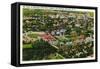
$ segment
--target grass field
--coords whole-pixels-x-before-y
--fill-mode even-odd
[[[32,44],[23,44],[23,49],[28,48],[32,48]]]

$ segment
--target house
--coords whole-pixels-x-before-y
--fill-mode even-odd
[[[46,33],[39,36],[45,41],[49,42],[49,43],[54,40],[56,39],[51,35],[52,34]]]

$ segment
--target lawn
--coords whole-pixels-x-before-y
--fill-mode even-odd
[[[32,48],[32,44],[23,44],[23,49],[28,48]]]

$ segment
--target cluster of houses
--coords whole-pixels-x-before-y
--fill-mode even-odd
[[[40,21],[40,23],[39,27],[40,25],[43,26],[43,22],[45,24],[49,22],[50,21],[54,22],[53,23],[52,27],[53,26],[51,29],[52,29],[49,33],[54,36],[61,36],[66,35],[66,32],[68,32],[68,28],[67,30],[66,27],[73,29],[70,31],[74,30],[75,32],[74,27],[75,27],[79,29],[80,31],[80,27],[82,29],[93,29],[92,25],[93,27],[93,17],[88,16],[87,13],[83,13],[77,14],[79,13],[68,12],[54,11],[46,11],[48,12],[44,14],[40,16],[41,15],[36,15],[29,17],[24,17],[24,21],[29,22],[27,23],[32,23],[33,25],[31,26],[32,28],[31,32],[32,31],[37,31],[37,30],[41,31],[42,30],[37,28],[39,28],[38,25],[34,25],[35,24],[31,22],[38,21]],[[48,20],[44,20],[46,19],[43,17],[48,17]],[[46,32],[45,30],[44,32]],[[91,23],[88,23],[89,22]],[[87,27],[89,28],[86,28]]]
[[[65,35],[66,29],[62,29],[64,28],[56,30],[51,31],[51,33],[52,35],[61,36]]]

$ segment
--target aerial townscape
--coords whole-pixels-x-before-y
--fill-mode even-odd
[[[22,36],[23,40],[22,44],[23,42],[23,61],[40,60],[56,60],[60,59],[83,58],[94,57],[94,12],[90,11],[71,11],[61,10],[39,9],[35,9],[23,8],[23,22],[22,26],[23,30],[22,31],[23,35]]]

